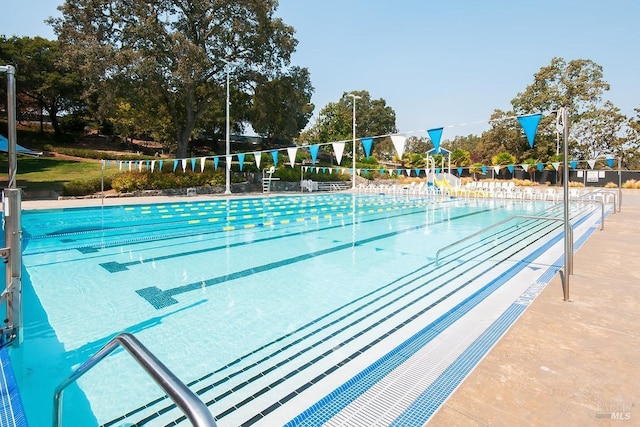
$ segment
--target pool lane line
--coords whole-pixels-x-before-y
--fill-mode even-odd
[[[253,203],[257,209],[275,208],[282,209],[293,206],[294,207],[300,206],[305,207],[319,205],[317,206],[349,203],[352,199],[347,197],[337,198],[335,197],[330,199],[326,198],[321,199],[297,198],[291,198],[291,200],[282,199],[287,201],[287,203]],[[31,235],[31,239],[54,237],[62,235],[74,235],[94,231],[93,227],[92,230],[84,230],[77,232],[65,232],[61,233],[55,232],[49,233],[42,235]],[[228,205],[232,211],[236,211],[246,204],[241,205],[237,202],[233,202],[229,205],[225,202],[221,203],[213,202],[213,208],[222,208],[226,213]],[[148,214],[149,209],[144,209],[148,206],[142,206],[138,212],[138,208],[128,207],[123,208],[135,211],[135,214]],[[169,206],[184,211],[186,207],[193,206],[189,203],[183,204],[174,204]],[[162,213],[169,213],[166,203],[158,206]],[[121,215],[117,217],[111,217],[115,220],[119,220],[123,219]],[[91,224],[93,224],[95,219],[100,219],[91,217]],[[129,225],[114,228],[128,227]],[[128,216],[132,212],[126,212]],[[246,206],[250,206],[248,203]]]
[[[389,283],[339,307],[328,313],[300,327],[296,330],[260,347],[245,355],[227,364],[223,367],[198,379],[191,381],[187,385],[191,387],[222,371],[263,350],[312,326],[325,318],[330,316],[359,301],[369,297],[425,269],[434,264],[432,262],[393,280]],[[427,276],[434,274],[437,270],[429,270],[409,282],[405,283],[361,306],[333,321],[321,327],[320,330],[325,329],[364,309],[368,306],[410,285],[419,279],[423,279]],[[198,393],[202,393],[225,382],[230,378],[256,366],[277,354],[319,332],[319,330],[315,330],[270,354],[242,369],[198,391]],[[467,254],[477,250],[482,250],[485,241],[493,239],[495,235],[503,233],[508,235],[501,238],[508,238],[510,234],[517,233],[521,234],[517,227],[513,226],[494,233],[476,242],[477,248],[468,250]],[[525,222],[532,222],[531,233],[527,238],[534,234],[538,233],[542,230],[533,230],[537,228],[558,228],[553,224],[530,221]],[[426,281],[417,287],[386,303],[387,306],[427,285]],[[462,268],[460,264],[455,265],[455,260],[440,264],[444,266],[454,263],[455,268]],[[431,281],[450,272],[445,272],[428,280]],[[146,405],[145,407],[159,402],[155,401]],[[108,422],[105,426],[112,425]],[[360,323],[360,319],[354,323]],[[507,244],[507,241],[500,244]],[[554,231],[550,230],[547,234]],[[167,410],[172,408],[164,408]]]
[[[177,253],[156,257],[150,258],[144,261],[136,260],[123,263],[112,261],[98,264],[111,273],[122,271],[127,271],[129,266],[140,265],[152,261],[161,261],[186,256],[222,250],[232,247],[238,247],[266,241],[298,236],[303,234],[318,233],[333,229],[341,228],[353,224],[353,220],[347,225],[337,224],[313,230],[302,230],[297,232],[247,241],[238,242],[210,247],[203,249]],[[356,223],[363,224],[411,215],[423,214],[423,210],[412,212],[403,211],[395,215],[371,218],[364,220],[360,220]],[[320,223],[326,221],[321,221],[320,217],[304,217],[292,216],[296,221],[282,222],[281,220],[280,224],[286,224],[296,222],[307,222]],[[196,235],[216,234],[222,231],[226,231],[224,227]],[[268,222],[254,225],[258,228],[269,227],[276,224]],[[446,221],[442,220],[431,224],[433,225]],[[169,239],[176,238],[172,235]],[[325,217],[323,219],[334,219]]]
[[[163,290],[155,286],[148,287],[136,290],[137,294],[146,300],[157,309],[164,308],[179,302],[173,297],[183,293],[200,290],[204,287],[212,286],[229,281],[238,279],[307,260],[317,257],[373,242],[420,229],[429,226],[428,223],[419,225],[378,235],[328,248],[265,264],[249,268],[217,277]],[[458,219],[472,216],[492,211],[488,209],[460,215],[454,219]]]
[[[42,235],[28,235],[24,237],[25,241],[46,239],[51,238],[58,238],[68,236],[75,236],[101,233],[119,231],[125,231],[125,234],[130,234],[132,228],[137,229],[151,228],[161,226],[165,227],[173,225],[183,224],[189,228],[189,220],[182,217],[172,215],[171,218],[177,218],[177,221],[158,221],[134,224],[128,223],[124,225],[98,228],[73,232],[48,234]],[[229,217],[226,211],[221,216],[213,215],[199,219],[212,218],[220,218],[215,220],[229,222],[230,219],[237,220],[235,216]],[[339,204],[341,205],[329,207],[333,211],[339,211],[346,212],[352,210],[352,205],[348,204]],[[430,205],[425,200],[424,203],[412,204],[405,203],[400,206],[394,205],[395,210],[401,209],[407,207],[422,207]],[[95,244],[91,245],[85,245],[79,248],[100,249],[105,246],[101,244]],[[286,207],[275,211],[271,214],[278,216],[282,216],[282,211],[287,209]],[[162,219],[154,217],[153,219]],[[320,205],[323,207],[328,205]],[[116,236],[108,236],[112,238]]]
[[[57,250],[46,250],[28,253],[24,256],[32,256],[44,253],[61,252],[72,250],[78,250],[82,252],[83,248],[91,248],[95,246],[99,246],[101,249],[114,247],[129,244],[127,245],[141,244],[153,241],[169,240],[194,236],[214,235],[224,231],[217,228],[211,231],[211,227],[207,227],[208,232],[204,233],[200,230],[191,230],[188,232],[183,232],[172,234],[159,236],[155,235],[126,240],[120,240],[112,242],[108,244],[103,243],[99,245],[87,245],[80,247],[64,248]],[[299,235],[306,233],[319,232],[334,228],[340,228],[346,226],[343,224],[336,224],[338,225],[312,230],[304,230],[294,234],[290,233],[285,236],[276,236],[275,238]],[[107,265],[102,266],[111,272],[126,271],[126,266],[121,269],[118,262],[108,266],[109,263],[102,263]],[[359,222],[364,223],[371,221],[386,219],[407,215],[406,211],[400,213],[382,218],[373,218]],[[316,222],[321,223],[320,219],[327,219],[334,220],[330,217],[330,213],[323,216],[319,217],[317,221],[312,219],[311,222]],[[104,255],[97,255],[93,257],[86,257],[81,260],[84,261],[94,258],[102,258]],[[275,225],[267,222],[263,225],[270,227]],[[408,214],[413,215],[424,211],[411,212]],[[144,262],[134,261],[132,265],[138,263],[142,264]],[[38,264],[37,266],[48,265],[46,264]],[[218,249],[224,249],[224,247],[218,247]],[[437,207],[438,211],[442,208]],[[253,242],[247,242],[248,245]],[[83,252],[85,254],[90,252]],[[153,261],[153,259],[148,260]]]

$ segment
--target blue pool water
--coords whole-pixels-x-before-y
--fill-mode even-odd
[[[534,250],[557,243],[562,224],[522,219],[474,239],[445,253],[440,267],[434,265],[436,250],[513,215],[560,215],[546,203],[505,200],[469,200],[347,195],[240,199],[214,199],[192,202],[29,211],[23,214],[24,314],[24,342],[10,356],[31,426],[50,424],[54,388],[114,336],[124,330],[132,333],[208,404],[220,427],[307,419],[307,426],[317,423],[299,415],[360,371],[375,363],[382,347],[388,350],[409,338],[408,330],[420,328],[436,318],[440,305],[451,309],[482,288],[496,265],[505,272]],[[170,425],[183,419],[159,389],[126,353],[120,352],[104,360],[65,392],[64,425]],[[576,218],[590,214],[592,206],[573,212]],[[349,374],[331,375],[340,369]]]

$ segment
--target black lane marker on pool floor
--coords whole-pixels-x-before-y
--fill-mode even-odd
[[[178,253],[173,253],[168,255],[151,258],[155,262],[186,256],[193,255],[247,245],[272,240],[276,240],[282,238],[294,237],[299,235],[324,232],[325,231],[345,227],[342,223],[321,228],[312,230],[304,230],[292,233],[246,241],[216,246],[203,249]],[[100,263],[99,265],[112,273],[123,271],[127,271],[129,266],[139,265],[144,263],[144,261],[137,260],[124,263],[120,263],[115,261]],[[391,215],[379,218],[373,218],[360,221],[359,224],[363,224],[373,222],[410,215],[423,214],[422,206],[418,206],[420,210],[413,212],[402,211],[395,215]],[[311,217],[305,218],[305,220],[312,221]],[[443,221],[439,221],[429,225],[441,223]],[[221,227],[219,231],[224,231]],[[351,226],[352,223],[346,224]]]
[[[254,267],[218,277],[181,286],[170,289],[164,290],[154,286],[141,289],[134,291],[139,295],[145,299],[158,310],[179,303],[174,297],[183,293],[197,290],[229,281],[289,265],[316,257],[362,245],[426,227],[427,225],[423,224],[405,229],[391,232],[348,243],[282,260]],[[450,218],[454,220],[472,216],[490,211],[490,209],[474,212]]]

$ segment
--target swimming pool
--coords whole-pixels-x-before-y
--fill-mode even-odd
[[[486,306],[481,325],[497,318],[547,270],[557,271],[562,225],[554,221],[514,220],[444,254],[438,266],[433,262],[438,249],[513,215],[560,216],[560,209],[542,202],[505,200],[474,200],[350,194],[236,199],[213,199],[190,202],[32,211],[23,214],[23,245],[25,318],[24,343],[10,354],[30,426],[50,424],[53,389],[76,368],[119,332],[131,332],[208,404],[220,426],[253,425],[340,425],[342,417],[366,417],[366,411],[353,409],[363,397],[402,369],[426,347],[446,348],[441,331],[454,331],[458,347],[475,336],[460,328],[462,317],[496,295],[503,301]],[[184,417],[126,353],[111,355],[65,392],[64,425],[173,425]],[[599,219],[591,205],[572,207],[572,219],[580,237]],[[423,364],[434,365],[462,354],[460,350],[432,350]],[[434,387],[445,368],[430,373],[419,388]],[[416,398],[384,416],[397,421]],[[527,275],[520,288],[502,286],[518,274]]]

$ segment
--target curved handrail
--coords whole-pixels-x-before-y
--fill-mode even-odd
[[[64,389],[77,380],[112,352],[119,346],[123,347],[127,351],[167,394],[173,401],[185,414],[193,426],[202,427],[216,427],[215,420],[205,404],[134,336],[125,332],[118,335],[112,339],[88,360],[72,373],[69,377],[56,387],[54,394],[54,408],[53,427],[62,426],[62,399]]]
[[[589,196],[599,194],[612,194],[614,197],[614,208],[613,213],[616,214],[616,208],[619,213],[621,210],[621,202],[620,198],[621,192],[620,190],[606,189],[596,189],[596,190],[581,194],[577,199],[582,199]],[[604,200],[603,203],[604,205]]]

